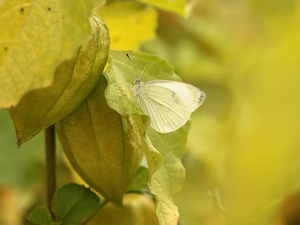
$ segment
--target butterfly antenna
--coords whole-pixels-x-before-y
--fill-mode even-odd
[[[128,54],[126,52],[126,55],[132,64],[133,67],[136,73],[136,74],[138,78],[138,73],[136,68],[133,62]],[[146,68],[145,66],[143,70],[141,73],[141,74],[138,79],[140,80]]]
[[[138,74],[135,66],[133,62],[128,54],[126,54],[126,55],[130,61],[136,73],[137,74]]]
[[[139,78],[140,80],[146,68],[145,66],[143,70],[144,71],[142,71],[140,76]]]

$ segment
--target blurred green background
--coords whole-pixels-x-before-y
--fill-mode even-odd
[[[300,175],[300,95],[300,2],[295,0],[243,0],[215,0],[199,1],[186,1],[189,14],[186,19],[168,12],[159,11],[145,15],[158,20],[157,30],[151,25],[151,29],[157,37],[140,45],[140,49],[162,57],[174,66],[177,74],[186,82],[195,85],[204,91],[207,97],[204,103],[192,116],[192,128],[183,162],[186,169],[186,179],[184,187],[175,200],[180,212],[180,222],[184,225],[245,225],[249,224],[266,225],[300,225],[300,203],[299,199]],[[1,151],[0,166],[0,220],[5,215],[22,215],[44,197],[43,133],[23,145],[19,150],[16,145],[13,126],[6,111],[0,109],[0,147]],[[58,161],[60,183],[65,183],[70,175],[62,162]],[[8,224],[20,224],[20,217],[9,216],[13,222]],[[8,209],[5,202],[10,202],[13,208]],[[112,38],[112,49],[116,45]],[[139,36],[138,32],[133,34]]]
[[[45,193],[46,189],[45,185],[46,173],[45,169],[44,138],[44,134],[43,132],[24,144],[19,148],[17,147],[14,127],[7,111],[3,109],[0,112],[0,149],[1,153],[0,162],[0,225],[9,225],[32,224],[26,218],[30,211],[38,205],[45,205],[46,198]],[[62,156],[62,149],[57,139],[57,186],[59,187],[66,183],[72,182],[71,175]]]

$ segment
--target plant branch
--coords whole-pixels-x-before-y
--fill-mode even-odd
[[[52,211],[51,206],[51,202],[56,189],[56,162],[55,155],[56,157],[55,138],[55,126],[53,125],[45,129],[45,147],[46,155],[45,153],[46,163],[46,187],[47,197],[46,201],[47,207],[50,212],[52,216],[52,219],[55,220],[55,217],[53,212]]]

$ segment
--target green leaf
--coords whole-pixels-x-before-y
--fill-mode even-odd
[[[47,208],[44,206],[38,206],[30,212],[30,213],[27,217],[27,219],[36,224],[45,225],[51,225],[52,223],[51,215]]]
[[[98,209],[99,205],[99,197],[89,189],[88,189],[83,186],[75,184],[67,184],[56,191],[53,197],[52,204],[52,209],[56,216],[57,220],[61,222],[66,225],[68,224],[79,225],[87,218],[91,215]]]
[[[185,7],[184,9],[185,3],[185,1],[183,0],[137,0],[139,1],[146,4],[152,5],[161,9],[162,10],[173,12],[178,14],[182,16],[184,16],[185,12]]]
[[[104,93],[108,83],[102,75],[97,85],[94,90],[84,102],[72,112],[72,114],[61,121],[58,126],[59,136],[65,152],[74,168],[78,173],[87,183],[108,200],[116,204],[122,204],[123,195],[126,191],[140,163],[142,155],[143,142],[142,133],[139,128],[139,124],[142,119],[137,115],[126,115],[122,116],[108,106],[105,99]]]
[[[65,61],[58,66],[55,72],[55,78],[53,84],[49,87],[28,92],[21,100],[16,107],[9,109],[10,115],[14,123],[18,144],[20,146],[24,142],[30,139],[43,129],[55,123],[71,113],[88,95],[93,89],[97,82],[106,63],[109,49],[109,35],[108,30],[105,24],[97,15],[93,15],[90,19],[90,24],[93,31],[93,36],[88,42],[81,46],[77,50],[71,59]]]
[[[116,51],[110,51],[111,61],[110,66],[104,74],[109,84],[105,92],[107,103],[112,109],[116,110],[119,114],[124,115],[143,114],[139,109],[139,107],[137,106],[135,97],[132,92],[130,86],[133,86],[136,78],[140,77],[140,75],[145,67],[145,70],[141,79],[144,82],[155,79],[163,79],[180,81],[181,79],[175,74],[172,66],[165,61],[155,56],[150,55],[146,53],[140,52]],[[126,56],[128,53],[133,63],[133,65],[130,61]],[[135,72],[134,66],[137,70]]]
[[[143,189],[148,188],[148,186],[147,184],[150,178],[149,171],[146,167],[140,166],[136,172],[132,181],[131,182],[129,187],[128,188],[129,191],[137,191]]]
[[[60,62],[71,57],[76,47],[85,42],[91,37],[91,29],[89,23],[89,18],[94,7],[104,2],[101,0],[78,1],[68,0],[63,1],[55,0],[50,1],[44,0],[38,0],[34,1],[28,0],[15,0],[17,1],[3,0],[0,6],[0,31],[0,78],[1,82],[0,87],[0,108],[15,106],[23,95],[30,90],[49,86],[52,82],[55,69]]]

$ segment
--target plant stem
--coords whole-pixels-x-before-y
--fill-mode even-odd
[[[55,126],[53,125],[45,129],[45,144],[46,156],[45,154],[46,162],[46,187],[47,197],[46,201],[47,207],[51,214],[52,218],[55,222],[55,217],[53,212],[52,211],[51,206],[51,202],[56,189],[56,162],[55,155],[56,157],[55,140]]]

